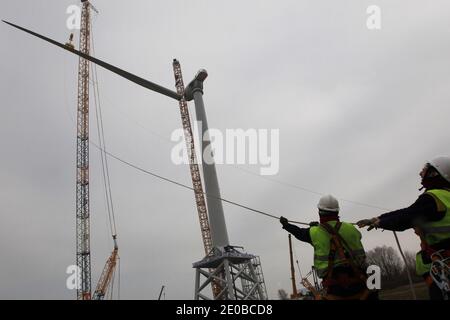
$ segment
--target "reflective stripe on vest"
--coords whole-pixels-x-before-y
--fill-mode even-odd
[[[428,222],[424,224],[417,228],[423,234],[422,238],[426,243],[427,245],[431,246],[445,240],[450,238],[450,191],[443,189],[434,189],[426,191],[426,195],[427,194],[431,196],[435,199],[437,205],[438,211],[446,211],[444,216],[441,220]],[[419,276],[430,271],[431,263],[425,263],[422,258],[420,251],[416,256],[416,272]]]
[[[327,272],[328,266],[328,260],[330,252],[330,245],[331,235],[323,228],[319,226],[310,227],[310,234],[314,251],[314,265],[320,278],[323,278]],[[356,259],[362,261],[354,261],[358,265],[365,261],[365,252],[361,240],[361,233],[351,224],[343,222],[339,230],[339,234],[344,238],[350,248],[352,254]],[[336,251],[334,265],[337,266],[345,262],[345,261],[341,259]],[[335,228],[337,221],[330,221],[328,224]]]

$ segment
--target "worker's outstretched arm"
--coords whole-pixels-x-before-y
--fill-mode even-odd
[[[312,244],[310,243],[312,243],[309,231],[309,228],[301,228],[295,225],[289,223],[287,218],[281,217],[280,218],[280,222],[282,225],[283,229],[284,229],[290,233],[299,240],[305,242]]]
[[[370,226],[369,230],[374,227],[394,231],[402,231],[430,221],[437,221],[443,218],[445,211],[439,210],[435,199],[431,196],[427,194],[422,194],[411,206],[403,209],[397,210],[383,214],[376,218],[363,220],[357,222],[359,227]]]

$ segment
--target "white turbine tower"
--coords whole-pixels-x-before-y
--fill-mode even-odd
[[[200,139],[202,159],[202,166],[210,227],[213,246],[212,251],[203,259],[193,264],[196,269],[195,288],[194,299],[209,299],[203,292],[210,284],[215,283],[221,288],[221,292],[214,298],[218,300],[260,300],[267,299],[267,295],[259,257],[239,251],[237,246],[230,246],[226,225],[217,175],[213,155],[209,152],[204,152],[212,150],[208,129],[208,124],[203,99],[203,83],[209,74],[202,68],[186,88],[185,97],[188,102],[194,99],[197,122],[201,124],[201,134]]]

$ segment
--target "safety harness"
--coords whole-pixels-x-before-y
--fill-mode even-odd
[[[420,237],[421,241],[421,250],[422,258],[426,263],[426,261],[431,262],[430,272],[424,275],[425,282],[429,288],[434,284],[440,289],[443,295],[444,300],[450,300],[450,250],[446,249],[440,249],[441,245],[439,243],[432,246],[427,242],[423,231],[419,228],[415,228],[415,233]],[[448,247],[448,239],[446,242],[446,247]]]
[[[363,284],[365,289],[359,293],[346,297],[337,296],[328,293],[322,298],[326,300],[366,300],[370,292],[367,288],[366,284],[367,278],[366,274],[362,272],[361,268],[354,262],[358,260],[353,254],[349,246],[343,237],[339,234],[339,230],[342,224],[339,220],[334,227],[326,223],[320,224],[321,227],[328,232],[331,237],[330,242],[330,250],[328,258],[328,266],[325,277],[323,281],[323,286],[327,288],[333,285],[338,285],[344,288],[347,288],[352,285],[359,284]],[[333,277],[333,275],[337,253],[340,259],[344,261],[344,265],[350,266],[353,271],[353,276],[346,274],[340,274],[336,277]]]

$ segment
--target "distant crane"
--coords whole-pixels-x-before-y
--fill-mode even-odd
[[[158,300],[161,300],[161,298],[163,294],[165,288],[164,284],[161,288],[159,295]]]
[[[76,259],[81,281],[77,290],[77,300],[103,299],[110,284],[113,276],[118,256],[117,236],[115,230],[113,232],[114,249],[106,263],[98,283],[93,297],[91,297],[91,265],[90,240],[89,164],[89,82],[90,74],[89,61],[80,56],[78,70],[78,96],[77,119],[77,162],[76,207]],[[79,52],[90,55],[91,33],[91,7],[94,11],[98,12],[88,0],[82,0]],[[102,153],[102,165],[104,170],[108,171],[106,160],[106,156]],[[72,33],[66,46],[74,50],[73,39]],[[112,205],[111,193],[107,191],[107,199],[111,204],[108,203],[108,210]],[[104,138],[99,132],[100,145],[104,144]],[[109,173],[107,177],[104,171],[104,179],[109,179]]]
[[[118,248],[116,240],[116,235],[113,236],[114,242],[114,249],[106,263],[100,277],[95,291],[93,296],[93,300],[103,300],[106,295],[111,283],[117,262],[118,256]]]
[[[313,294],[315,300],[322,300],[322,296],[319,291],[317,291],[315,287],[311,284],[307,278],[303,278],[302,281],[302,285],[307,289]]]
[[[291,273],[292,289],[293,293],[291,295],[291,299],[297,299],[299,296],[296,285],[295,272],[294,264],[293,260],[293,256],[292,243],[291,234],[288,235],[289,245],[289,251],[290,263]]]
[[[76,164],[77,168],[76,181],[76,263],[81,274],[80,278],[81,282],[78,287],[77,292],[77,300],[91,300],[91,265],[90,242],[90,217],[89,194],[89,61],[80,57],[78,71],[78,97],[77,120],[77,147]],[[89,56],[90,48],[90,3],[86,0],[82,0],[81,22],[80,35],[79,51]]]
[[[316,286],[312,285],[308,279],[308,276],[312,274],[313,274],[314,270],[313,268],[302,280],[301,282],[304,287],[310,291],[313,295],[315,300],[322,300],[322,295],[321,293]],[[314,275],[313,276],[314,278]]]

